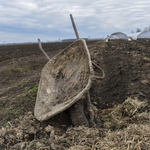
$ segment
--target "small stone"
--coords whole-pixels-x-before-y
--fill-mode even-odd
[[[142,59],[146,62],[150,62],[150,58],[145,57]]]
[[[0,138],[0,145],[3,145],[5,141],[3,138]]]
[[[48,125],[45,129],[46,132],[49,132],[53,130],[53,126]]]
[[[150,82],[147,80],[142,80],[141,83],[145,85]]]
[[[15,136],[13,135],[9,135],[10,140],[11,139],[15,139]]]
[[[2,129],[0,131],[0,136],[5,136],[6,132],[6,128],[2,127]]]
[[[50,138],[55,138],[55,130],[52,130],[50,134]]]
[[[17,138],[19,139],[23,139],[23,131],[21,130],[20,129],[16,135]]]
[[[36,133],[36,129],[33,127],[31,127],[30,132],[30,133],[35,134]]]
[[[56,148],[54,143],[52,143],[51,146],[52,149],[55,150]]]
[[[43,146],[43,144],[39,142],[38,143],[37,141],[36,146],[38,149]]]
[[[28,133],[27,135],[26,133],[24,136],[25,139],[28,139],[29,137]]]

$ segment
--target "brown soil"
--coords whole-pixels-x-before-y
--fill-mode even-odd
[[[1,125],[0,134],[0,149],[70,149],[105,149],[103,148],[110,149],[117,147],[114,143],[108,147],[109,143],[102,145],[102,143],[106,143],[106,139],[111,141],[116,140],[113,131],[117,129],[116,134],[123,139],[124,131],[119,132],[118,129],[126,129],[128,133],[139,130],[140,134],[144,133],[150,135],[147,125],[149,122],[149,114],[145,111],[149,112],[150,94],[150,40],[141,40],[130,42],[114,40],[107,43],[103,41],[93,41],[87,42],[91,55],[91,59],[105,71],[106,77],[102,80],[97,79],[93,80],[90,92],[92,105],[97,118],[101,118],[102,124],[102,128],[88,128],[83,126],[79,127],[71,127],[72,123],[70,118],[69,111],[67,110],[53,117],[47,121],[41,123],[36,120],[33,115],[33,111],[35,104],[37,90],[41,71],[47,61],[45,57],[40,51],[37,44],[19,45],[0,46],[0,127]],[[44,43],[43,47],[51,58],[64,48],[71,43]],[[130,110],[134,107],[126,104],[120,105],[129,97],[133,98],[137,96],[140,101],[147,101],[147,105],[143,105],[139,108],[136,104],[135,111],[130,114],[127,114],[126,110]],[[135,112],[141,113],[145,113],[145,128],[141,126],[143,122],[139,122],[140,119]],[[127,140],[132,141],[127,147],[121,149],[129,149],[133,143],[132,135],[128,134]],[[121,113],[120,119],[116,118],[115,119],[111,116],[114,112],[117,114]],[[146,140],[142,146],[141,144],[141,149],[148,149],[150,145],[146,145]],[[137,129],[138,127],[134,130],[133,124],[140,124],[139,126],[142,130]],[[100,71],[94,68],[95,74],[100,76]],[[114,122],[111,120],[119,120],[123,118],[123,125],[118,121]],[[134,145],[133,148],[138,149],[138,145]],[[110,136],[109,140],[106,138]],[[100,141],[101,145],[97,143]]]

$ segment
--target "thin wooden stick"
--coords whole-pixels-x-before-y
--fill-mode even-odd
[[[50,60],[50,58],[47,54],[42,47],[40,40],[39,38],[38,41],[38,42],[40,50],[41,50],[48,60]]]
[[[71,21],[76,35],[76,38],[79,39],[79,37],[76,27],[72,14],[70,14]]]

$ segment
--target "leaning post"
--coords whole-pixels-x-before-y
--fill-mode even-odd
[[[79,39],[79,37],[76,27],[72,14],[70,14],[71,21],[76,35],[76,38]]]

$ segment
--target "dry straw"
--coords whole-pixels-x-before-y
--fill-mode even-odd
[[[150,149],[150,126],[149,117],[150,115],[148,111],[149,107],[147,102],[141,102],[136,98],[134,99],[128,98],[125,102],[113,108],[103,110],[101,113],[101,116],[103,120],[103,128],[89,128],[84,126],[74,127],[70,127],[63,133],[60,129],[49,125],[45,127],[37,121],[34,117],[32,113],[29,113],[22,118],[16,119],[14,123],[8,123],[7,126],[0,129],[0,148],[3,149],[7,147],[7,149],[13,149],[18,150],[23,149],[41,149],[76,150],[146,150]]]

